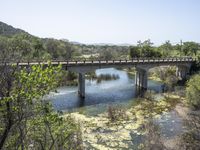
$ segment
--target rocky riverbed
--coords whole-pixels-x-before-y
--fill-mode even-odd
[[[119,106],[113,106],[113,113],[118,113],[118,118],[112,119],[110,115],[116,115],[114,114],[110,114],[109,110],[103,113],[95,115],[96,116],[89,115],[85,112],[74,112],[69,115],[75,118],[80,125],[82,129],[83,142],[86,149],[138,149],[145,149],[145,147],[149,147],[169,149],[175,149],[179,146],[182,134],[188,131],[188,130],[184,124],[184,120],[188,119],[188,114],[190,110],[184,103],[184,99],[178,96],[170,94],[166,95],[166,93],[160,100],[156,100],[138,99],[134,103],[130,108],[126,109]]]

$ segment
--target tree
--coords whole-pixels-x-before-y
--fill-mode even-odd
[[[53,59],[71,59],[73,57],[73,53],[76,51],[77,51],[75,47],[70,43],[66,41],[53,39],[45,39],[44,44],[44,46],[47,52],[51,55]]]
[[[187,83],[186,92],[187,102],[196,109],[199,109],[200,107],[200,75],[194,75]]]
[[[43,44],[40,39],[36,38],[35,39],[33,43],[33,47],[34,49],[33,54],[33,58],[41,58],[42,54],[44,50]]]
[[[138,46],[131,46],[129,52],[129,54],[131,58],[140,57],[140,51]]]
[[[9,43],[9,50],[14,54],[16,55],[12,56],[12,60],[13,59],[21,60],[22,58],[25,59],[31,56],[28,56],[32,53],[30,52],[33,51],[34,47],[33,49],[32,44],[29,40],[29,35],[28,38],[26,34],[18,34],[14,36],[10,39],[8,39]]]
[[[200,45],[198,43],[192,42],[184,42],[183,45],[183,51],[184,55],[192,55],[196,56],[197,55],[197,51],[200,49]]]
[[[178,81],[178,77],[177,77],[174,75],[170,75],[168,76],[167,76],[164,82],[167,87],[168,90],[171,91],[173,90],[175,85],[176,85]]]
[[[157,48],[161,51],[162,55],[162,56],[167,57],[168,57],[173,49],[172,44],[171,45],[170,41],[166,41],[166,42]]]
[[[140,48],[141,54],[143,57],[151,57],[152,55],[153,47],[152,49],[153,42],[152,44],[149,38],[148,40],[147,40],[142,43],[141,44]]]
[[[174,55],[176,56],[182,56],[183,55],[182,50],[182,45],[178,44],[174,45],[173,46],[173,52],[177,53]]]
[[[109,49],[102,50],[100,53],[100,57],[99,55],[100,59],[107,60],[111,60],[114,56],[114,52],[112,52],[112,50],[108,48]]]
[[[160,52],[155,50],[155,47],[153,47],[153,44],[150,40],[150,39],[146,40],[144,42],[138,41],[138,45],[137,45],[139,48],[141,58],[142,57],[160,57],[161,55],[161,53]]]
[[[74,149],[80,145],[79,142],[81,142],[79,127],[71,117],[69,116],[65,119],[61,117],[56,113],[53,110],[49,102],[43,98],[44,96],[57,87],[60,76],[60,72],[61,66],[57,67],[54,67],[49,64],[48,66],[34,66],[28,69],[23,68],[19,72],[17,66],[12,66],[12,68],[9,66],[5,66],[4,74],[2,74],[0,79],[4,82],[1,82],[0,97],[1,97],[0,104],[0,149],[29,149],[29,146],[33,145],[35,147],[39,149],[68,149],[68,147],[73,147],[69,149]]]

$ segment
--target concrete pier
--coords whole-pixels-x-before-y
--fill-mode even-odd
[[[78,80],[78,93],[81,98],[85,98],[85,73],[79,73]]]
[[[148,71],[144,69],[138,68],[136,68],[135,83],[135,85],[139,87],[139,88],[146,89],[147,89],[147,88],[148,74],[147,76]]]
[[[190,67],[186,66],[178,65],[176,69],[176,76],[182,80],[186,80],[188,78]]]

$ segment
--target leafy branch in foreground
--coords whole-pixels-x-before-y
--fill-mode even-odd
[[[29,68],[25,68],[20,70],[16,67],[8,68],[8,66],[5,66],[6,70],[14,70],[6,74],[11,77],[6,79],[5,74],[1,74],[1,79],[6,80],[4,86],[1,87],[0,114],[0,149],[28,149],[32,147],[39,149],[81,149],[81,133],[79,127],[76,123],[71,117],[63,118],[56,114],[49,103],[44,97],[48,94],[58,86],[59,79],[61,78],[61,66],[54,67],[50,64],[47,66],[33,66]],[[6,87],[9,82],[9,88]]]

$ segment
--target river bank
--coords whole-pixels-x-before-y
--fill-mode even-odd
[[[165,82],[159,78],[155,73],[153,73],[155,69],[148,74],[148,78],[149,80],[153,80],[159,82],[163,82],[161,83]],[[135,68],[130,68],[132,69],[128,68],[130,69],[124,68],[126,69],[122,69],[122,70],[127,72],[129,74],[127,75],[134,76],[135,76],[136,72]]]
[[[156,137],[149,143],[155,143],[150,146],[159,147],[176,148],[180,142],[180,136],[184,133],[186,129],[184,128],[183,121],[187,119],[188,112],[191,110],[185,105],[184,98],[173,94],[168,95],[164,94],[161,100],[153,100],[139,99],[133,102],[130,108],[124,109],[118,105],[112,109],[118,109],[115,111],[120,111],[120,115],[124,116],[115,121],[111,121],[108,111],[94,116],[89,115],[83,111],[81,112],[74,112],[69,114],[78,121],[81,126],[82,130],[83,140],[85,147],[91,149],[121,149],[126,148],[139,149],[143,149],[150,144],[145,142],[151,136]],[[171,133],[168,135],[162,134],[163,130],[162,125],[166,126],[167,123],[169,129],[174,131],[168,131]],[[167,121],[162,118],[169,118]],[[163,122],[160,125],[159,122]],[[170,122],[172,124],[169,126]],[[180,127],[182,129],[177,129]]]

